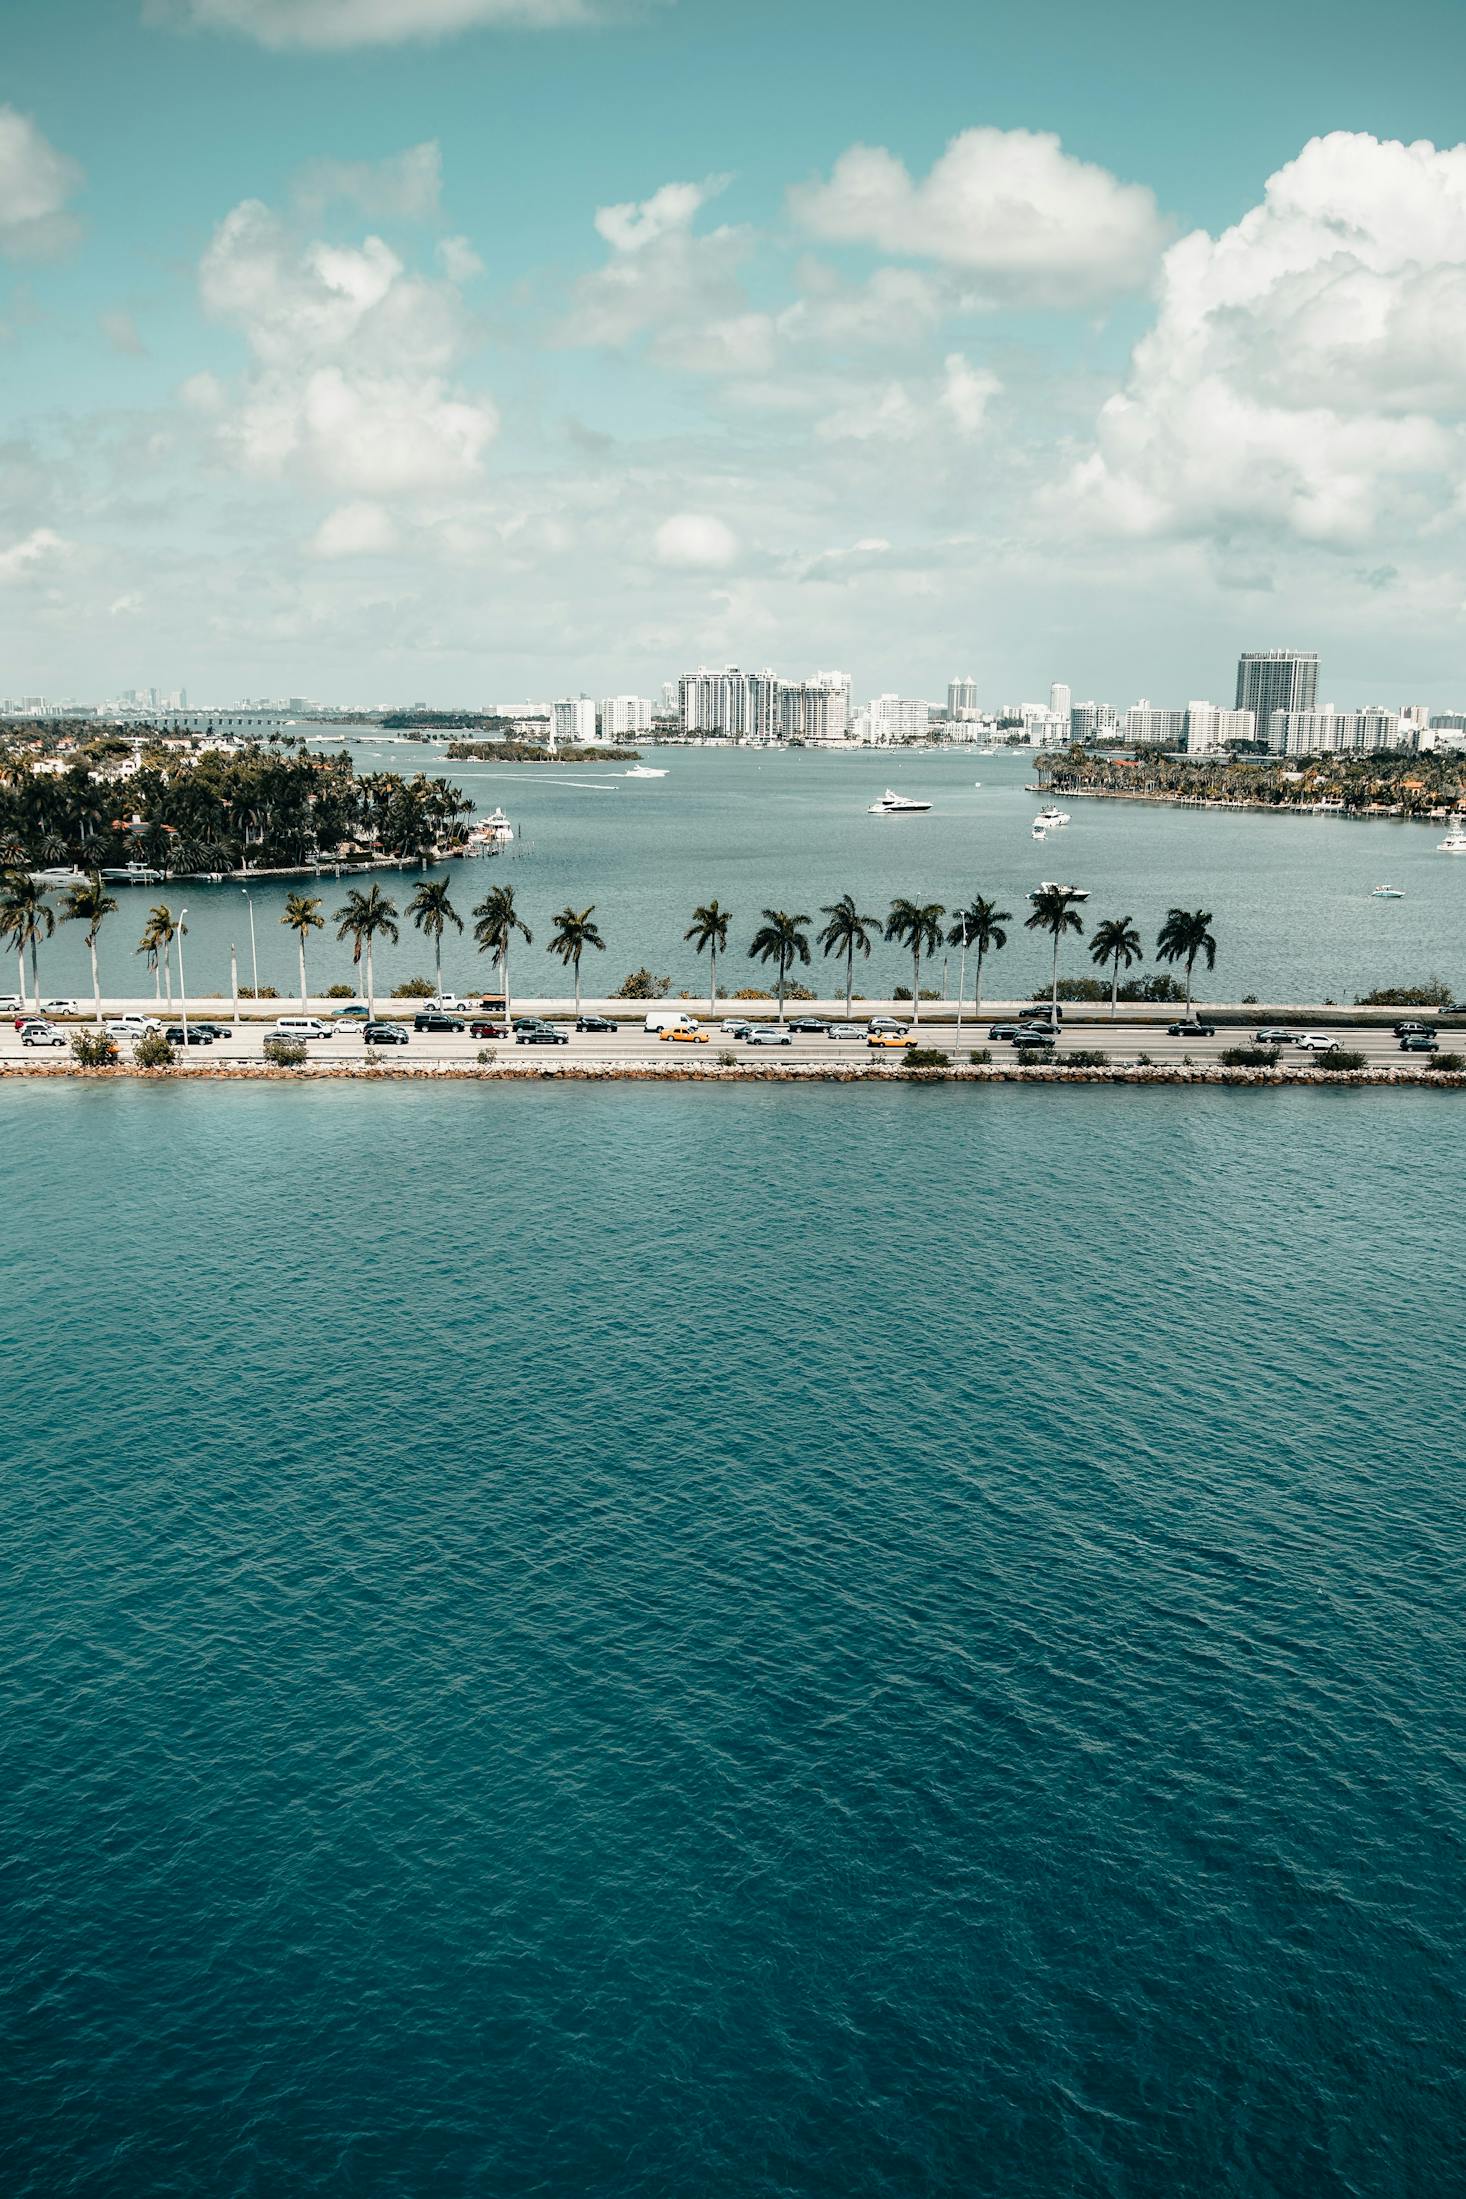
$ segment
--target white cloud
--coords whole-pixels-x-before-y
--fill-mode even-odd
[[[378,162],[347,162],[323,159],[311,163],[296,181],[295,194],[299,206],[312,214],[335,202],[351,202],[372,219],[427,220],[439,210],[442,178],[441,150],[437,141],[430,140]]]
[[[337,559],[387,554],[397,546],[396,529],[389,514],[378,504],[359,501],[338,508],[328,516],[308,545],[313,555],[325,559]]]
[[[0,584],[12,584],[40,578],[50,568],[66,563],[73,554],[73,546],[49,528],[38,528],[19,541],[0,551]]]
[[[691,226],[702,209],[725,189],[730,178],[717,174],[701,181],[666,184],[645,201],[607,205],[596,210],[594,227],[611,249],[609,261],[575,284],[569,315],[557,334],[560,343],[622,348],[650,331],[665,363],[716,371],[724,360],[735,361],[767,341],[767,320],[750,312],[737,272],[752,252],[754,240],[747,228],[725,226],[697,235]]]
[[[856,145],[839,157],[829,179],[794,188],[790,210],[807,231],[828,241],[866,244],[893,255],[931,259],[969,272],[991,302],[1079,305],[1145,284],[1164,243],[1165,227],[1150,189],[1120,182],[1107,170],[1068,156],[1054,133],[974,128],[954,138],[924,181],[915,182],[903,163],[885,148]]]
[[[666,567],[698,570],[721,570],[732,564],[738,553],[737,538],[725,523],[711,515],[685,513],[668,518],[656,529],[655,550],[658,561]]]
[[[955,434],[961,440],[974,440],[985,426],[988,404],[1002,387],[997,377],[985,369],[975,369],[960,352],[948,355],[940,382],[913,385],[901,379],[859,391],[817,423],[814,434],[823,442],[910,443],[935,431],[941,444]]]
[[[0,105],[0,254],[14,258],[42,258],[64,249],[76,235],[76,224],[67,211],[68,203],[82,185],[82,172],[77,164],[51,146],[33,120],[7,105]]]
[[[502,25],[546,28],[595,20],[603,13],[594,0],[145,0],[144,13],[148,20],[237,33],[270,48],[333,51],[441,38],[474,28]]]
[[[1135,535],[1261,526],[1330,545],[1363,542],[1388,515],[1425,518],[1466,484],[1466,149],[1381,141],[1363,134],[1337,133],[1314,141],[1268,182],[1262,203],[1218,238],[1196,231],[1165,255],[1156,325],[1135,349],[1127,384],[1101,410],[1094,450],[1075,470],[1065,494],[1097,521]]]
[[[1002,385],[998,378],[988,370],[974,368],[961,353],[951,353],[945,360],[943,384],[938,401],[960,437],[967,439],[975,438],[985,426],[990,400],[1001,391]]]
[[[453,235],[439,241],[436,255],[441,269],[450,282],[459,285],[466,284],[484,272],[484,262],[466,237]]]
[[[466,346],[466,325],[459,294],[452,282],[416,276],[381,238],[370,235],[355,247],[297,242],[268,208],[253,200],[236,207],[219,226],[200,264],[201,294],[210,314],[239,326],[257,362],[236,408],[220,421],[223,445],[242,470],[276,478],[299,470],[333,488],[373,496],[454,487],[474,478],[499,423],[492,403],[456,390],[448,378]],[[190,401],[207,408],[213,390],[198,389]]]

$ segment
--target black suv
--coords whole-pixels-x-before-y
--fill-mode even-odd
[[[170,1044],[210,1045],[214,1043],[213,1029],[210,1025],[189,1023],[186,1030],[181,1024],[166,1026],[164,1036]]]
[[[1198,1019],[1187,1021],[1179,1021],[1168,1026],[1168,1035],[1175,1037],[1190,1038],[1211,1037],[1215,1035],[1216,1025]]]
[[[596,1014],[584,1014],[577,1019],[576,1028],[578,1032],[585,1033],[614,1034],[618,1027],[612,1019]]]
[[[516,1045],[569,1045],[568,1034],[548,1024],[538,1024],[530,1028],[516,1029],[515,1041]]]
[[[363,1027],[362,1037],[365,1045],[404,1045],[409,1042],[406,1030],[399,1024],[388,1022],[370,1022]]]
[[[461,1033],[466,1029],[462,1018],[437,1011],[421,1011],[414,1016],[413,1027],[416,1032]]]

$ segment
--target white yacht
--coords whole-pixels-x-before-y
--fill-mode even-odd
[[[928,801],[905,797],[888,788],[879,801],[869,807],[867,814],[895,815],[923,813],[931,810],[932,804]]]
[[[1404,897],[1402,890],[1386,884],[1381,884],[1372,889],[1372,897],[1392,900]]]
[[[1063,892],[1071,894],[1078,900],[1087,900],[1089,896],[1089,889],[1081,889],[1074,885],[1056,881],[1040,881],[1040,890],[1047,892]]]
[[[629,779],[649,780],[662,778],[668,775],[666,769],[649,767],[639,762],[627,769],[624,776]]]
[[[1070,822],[1070,813],[1065,812],[1054,805],[1049,805],[1040,811],[1034,823],[1047,829],[1067,826]]]
[[[1446,836],[1437,846],[1437,851],[1455,854],[1466,854],[1466,815],[1457,814],[1450,819],[1450,828]]]
[[[476,821],[468,833],[466,843],[469,854],[479,855],[494,854],[514,840],[514,830],[502,808],[498,807],[487,816]]]

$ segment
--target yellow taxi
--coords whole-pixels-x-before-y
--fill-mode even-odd
[[[699,1026],[672,1026],[661,1031],[660,1036],[662,1041],[668,1041],[692,1043],[709,1043],[709,1035],[707,1030]]]
[[[873,1031],[868,1034],[866,1044],[872,1048],[904,1048],[916,1044],[915,1035],[910,1030],[904,1031]]]

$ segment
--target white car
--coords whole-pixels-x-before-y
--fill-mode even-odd
[[[105,1026],[108,1036],[122,1040],[134,1040],[153,1030],[159,1030],[161,1026],[157,1019],[135,1014],[125,1014],[107,1022]]]
[[[0,995],[0,1015],[7,1015],[14,1016],[25,1012],[25,1002],[20,996]]]
[[[43,1016],[62,1015],[73,1015],[79,1013],[78,1003],[73,999],[61,998],[46,1001],[43,1005],[41,1012]]]
[[[1339,1042],[1336,1038],[1326,1034],[1315,1032],[1305,1032],[1298,1035],[1294,1042],[1299,1049],[1317,1052],[1333,1052],[1339,1050]]]

